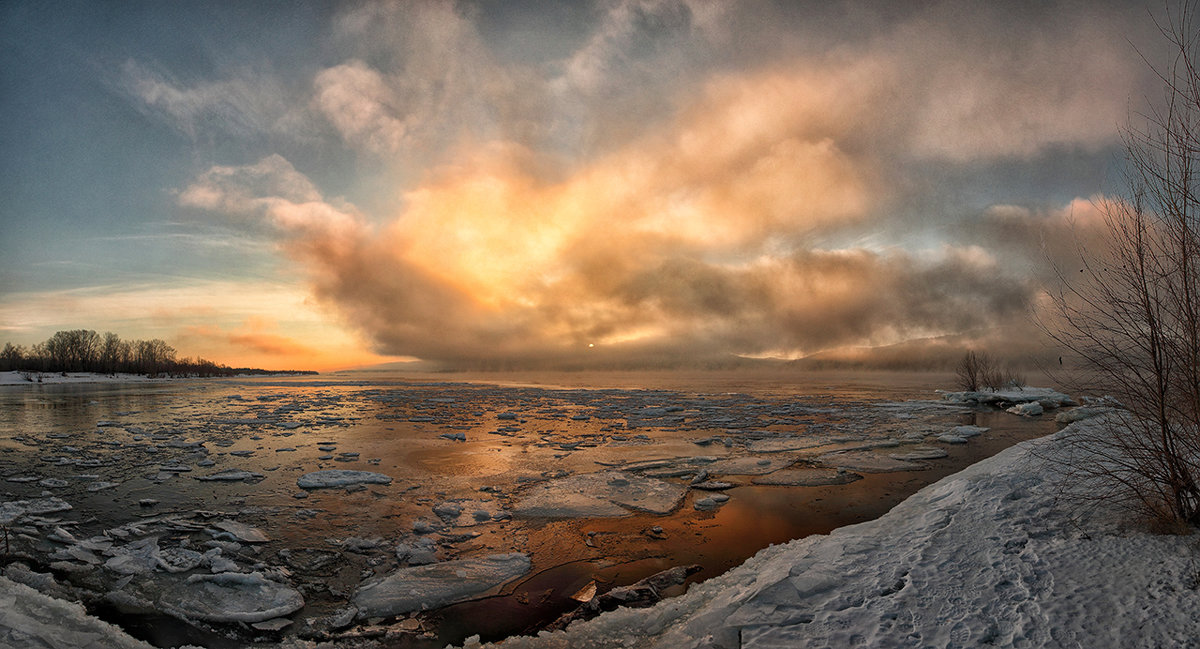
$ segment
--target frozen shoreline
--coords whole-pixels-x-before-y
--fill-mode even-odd
[[[163,377],[151,377],[144,375],[122,373],[108,374],[89,372],[32,372],[8,371],[0,373],[0,386],[19,385],[73,384],[108,383],[116,384],[125,383],[143,383],[172,381],[178,379]]]
[[[921,490],[879,519],[765,549],[735,570],[692,587],[686,594],[648,609],[620,609],[562,631],[504,640],[504,649],[629,648],[867,646],[876,647],[951,646],[1043,647],[1197,647],[1196,620],[1200,618],[1200,599],[1194,538],[1154,535],[1123,527],[1124,514],[1097,509],[1084,512],[1055,500],[1052,470],[1031,454],[1031,448],[1058,443],[1081,427],[1103,425],[1103,417],[1080,422],[1052,436],[1022,443]]]

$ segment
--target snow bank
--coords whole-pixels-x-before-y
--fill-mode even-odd
[[[1121,531],[1119,513],[1102,509],[1082,510],[1057,500],[1052,484],[1057,470],[1032,456],[1031,449],[1056,442],[1083,426],[1105,425],[1103,417],[1082,421],[1053,436],[1018,445],[921,490],[879,519],[766,549],[731,572],[692,587],[688,593],[648,609],[621,609],[558,632],[504,640],[503,649],[587,648],[882,647],[1043,647],[1196,647],[1200,603],[1193,538]]]
[[[61,649],[69,647],[85,647],[89,649],[154,649],[150,645],[129,636],[122,630],[99,619],[88,615],[81,605],[50,597],[21,584],[0,576],[0,647],[21,647],[27,649]]]

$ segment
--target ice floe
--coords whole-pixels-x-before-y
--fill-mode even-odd
[[[861,479],[861,475],[845,470],[827,468],[807,467],[780,470],[770,474],[753,478],[752,483],[760,485],[801,486],[817,486],[846,484]]]
[[[436,609],[448,604],[473,598],[525,574],[531,569],[531,562],[528,555],[520,553],[489,555],[478,559],[465,559],[399,569],[381,579],[369,581],[361,586],[353,599],[360,618],[393,616],[421,610]]]
[[[658,514],[667,514],[678,508],[687,490],[683,485],[630,472],[613,471],[574,475],[531,485],[520,495],[513,509],[513,515],[530,518],[614,517],[628,515],[634,510]]]
[[[223,623],[255,623],[292,614],[303,607],[304,599],[300,592],[289,585],[270,580],[260,573],[240,573],[196,574],[162,589],[156,602],[160,609],[181,618]]]
[[[270,540],[268,536],[258,528],[234,521],[227,520],[214,523],[212,526],[231,535],[239,541],[249,543],[264,543]]]
[[[852,452],[838,452],[819,456],[818,461],[823,465],[849,471],[868,473],[877,473],[920,470],[928,468],[924,465],[913,461],[898,459],[884,455],[867,452],[854,451]]]
[[[213,474],[200,476],[193,476],[195,479],[203,481],[225,481],[229,482],[238,481],[252,482],[264,479],[264,474],[244,470],[234,469],[228,469]]]
[[[297,479],[297,486],[306,489],[311,489],[366,484],[390,484],[393,479],[389,476],[374,472],[334,469],[330,469],[307,473]]]

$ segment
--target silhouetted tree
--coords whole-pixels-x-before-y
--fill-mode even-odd
[[[1166,89],[1162,107],[1153,107],[1123,131],[1128,166],[1127,194],[1102,204],[1110,245],[1105,257],[1083,256],[1083,268],[1077,278],[1064,278],[1064,287],[1054,298],[1057,313],[1065,326],[1050,334],[1085,361],[1093,388],[1116,397],[1133,415],[1124,419],[1118,435],[1107,431],[1083,434],[1075,438],[1096,459],[1071,465],[1072,477],[1109,488],[1092,491],[1100,496],[1121,498],[1163,521],[1200,524],[1200,242],[1200,30],[1197,2],[1189,0],[1159,27],[1173,47],[1174,59],[1166,69],[1156,70]]]
[[[0,370],[9,371],[24,369],[22,365],[25,360],[26,352],[21,346],[15,346],[10,342],[5,344],[4,348],[0,353]]]

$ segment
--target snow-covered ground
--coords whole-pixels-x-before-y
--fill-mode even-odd
[[[1049,438],[1023,443],[921,490],[880,519],[765,549],[737,569],[692,587],[688,593],[648,609],[621,609],[558,632],[504,640],[503,649],[587,648],[880,647],[1200,647],[1200,549],[1195,537],[1146,534],[1125,513],[1057,499],[1056,470],[1030,451],[1051,449],[1084,426],[1105,426],[1103,417],[1082,421]]]
[[[170,380],[165,378],[152,378],[144,375],[120,373],[112,374],[107,374],[87,372],[32,372],[8,371],[0,373],[0,385],[60,384],[67,383],[121,383],[150,382]]]
[[[87,614],[82,606],[45,595],[32,588],[0,576],[0,647],[31,649],[61,649],[76,648],[99,649],[153,649],[150,645],[129,636],[120,629]]]

